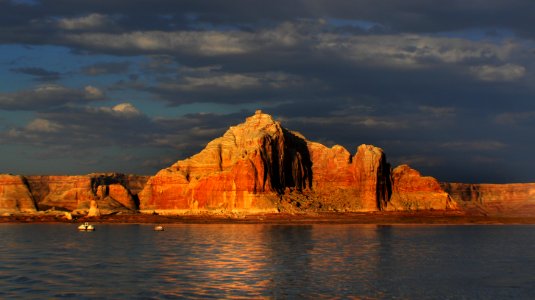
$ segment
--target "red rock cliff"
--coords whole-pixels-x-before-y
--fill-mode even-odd
[[[388,201],[391,189],[389,175],[390,169],[382,149],[368,145],[361,145],[353,157],[347,150],[340,146],[329,148],[317,143],[307,141],[303,136],[285,129],[270,116],[259,111],[254,115],[248,118],[245,123],[230,128],[223,136],[212,141],[200,153],[159,172],[149,180],[145,188],[140,194],[140,209],[145,210],[222,210],[254,212],[262,211],[299,210],[311,209],[316,210],[376,211]]]
[[[475,184],[453,183],[442,183],[442,186],[461,207],[464,210],[470,213],[479,213],[489,215],[526,216],[531,216],[535,215],[535,183],[497,184]]]
[[[0,174],[0,212],[14,213],[25,212],[35,212],[36,208],[34,200],[29,190],[24,177],[15,175],[4,174]]]
[[[96,201],[99,206],[105,210],[129,209],[133,210],[137,209],[137,193],[133,193],[140,190],[148,178],[144,176],[127,175],[121,174],[111,173],[109,174],[94,174],[75,176],[26,176],[25,179],[39,209],[42,210],[53,208],[72,211],[77,209],[88,210],[92,200]]]
[[[239,211],[247,213],[286,211],[291,212],[322,211],[363,211],[396,210],[453,209],[457,207],[434,178],[421,176],[418,172],[406,166],[397,167],[392,173],[382,149],[371,145],[360,145],[354,155],[341,146],[328,147],[305,139],[302,135],[284,128],[269,115],[258,111],[242,124],[231,127],[223,136],[212,141],[199,153],[162,170],[152,177],[118,174],[92,174],[81,176],[29,176],[25,177],[7,176],[3,179],[0,207],[24,209],[31,209],[33,202],[41,210],[52,208],[63,210],[77,210],[88,211],[92,202],[103,213],[125,209],[158,210],[207,211]]]
[[[275,196],[287,187],[301,189],[307,187],[307,174],[311,171],[299,149],[288,148],[291,137],[271,116],[258,112],[244,123],[229,129],[223,136],[212,141],[200,153],[159,172],[151,178],[139,196],[141,209],[184,209],[188,210],[207,209],[241,210],[250,211],[276,211],[277,207]]]
[[[317,199],[326,210],[347,211],[375,211],[381,208],[382,203],[387,202],[390,192],[389,171],[390,167],[386,162],[386,158],[382,149],[369,145],[362,145],[357,148],[356,154],[352,156],[344,147],[336,145],[331,148],[312,142],[307,141],[312,163],[312,191],[306,193],[309,197]]]
[[[451,199],[448,193],[446,193],[435,178],[426,176],[422,176],[419,172],[411,168],[407,165],[402,165],[395,168],[392,172],[392,194],[389,200],[384,207],[384,210],[391,211],[402,210],[406,211],[421,210],[445,210],[458,209],[457,203]]]

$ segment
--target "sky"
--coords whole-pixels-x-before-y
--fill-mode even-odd
[[[478,183],[535,182],[535,17],[535,3],[531,0],[374,1],[366,0],[276,0],[269,1],[140,0],[0,0],[0,172],[19,174],[85,174],[93,172],[116,172],[150,174],[198,152],[209,142],[259,109],[270,114],[287,128],[302,133],[307,139],[330,145],[341,144],[354,154],[359,144],[372,144],[382,148],[393,166],[407,164],[441,181]]]

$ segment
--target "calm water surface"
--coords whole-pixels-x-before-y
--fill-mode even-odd
[[[0,224],[0,299],[39,299],[52,298],[97,299],[249,298],[306,299],[330,298],[469,299],[509,298],[514,299],[535,299],[535,226],[417,226],[327,225],[167,225],[164,232],[154,232],[151,225],[97,225],[96,232],[78,232],[74,224]]]

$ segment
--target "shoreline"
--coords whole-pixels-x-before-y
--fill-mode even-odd
[[[517,216],[497,216],[469,215],[456,211],[437,211],[433,212],[350,212],[338,213],[328,212],[299,214],[281,213],[270,213],[245,215],[233,214],[207,214],[175,215],[129,214],[113,214],[96,217],[80,217],[69,221],[64,214],[21,214],[5,216],[0,216],[0,223],[80,223],[87,222],[99,224],[259,224],[292,225],[333,224],[361,224],[384,225],[516,225],[535,225],[535,217]]]

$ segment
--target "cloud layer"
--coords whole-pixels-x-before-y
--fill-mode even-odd
[[[533,40],[535,33],[531,13],[535,8],[533,1],[451,1],[444,3],[413,1],[326,0],[253,2],[244,0],[214,1],[126,0],[98,1],[37,0],[33,1],[0,1],[0,45],[3,82],[8,82],[0,90],[0,135],[4,146],[6,171],[46,173],[50,165],[59,166],[57,172],[71,171],[75,173],[108,169],[140,173],[152,173],[170,163],[200,150],[204,144],[260,107],[311,139],[330,144],[342,144],[352,150],[362,142],[383,147],[394,164],[408,163],[428,174],[449,181],[535,181],[530,171],[535,165],[531,152],[535,144],[527,139],[535,123]]]

